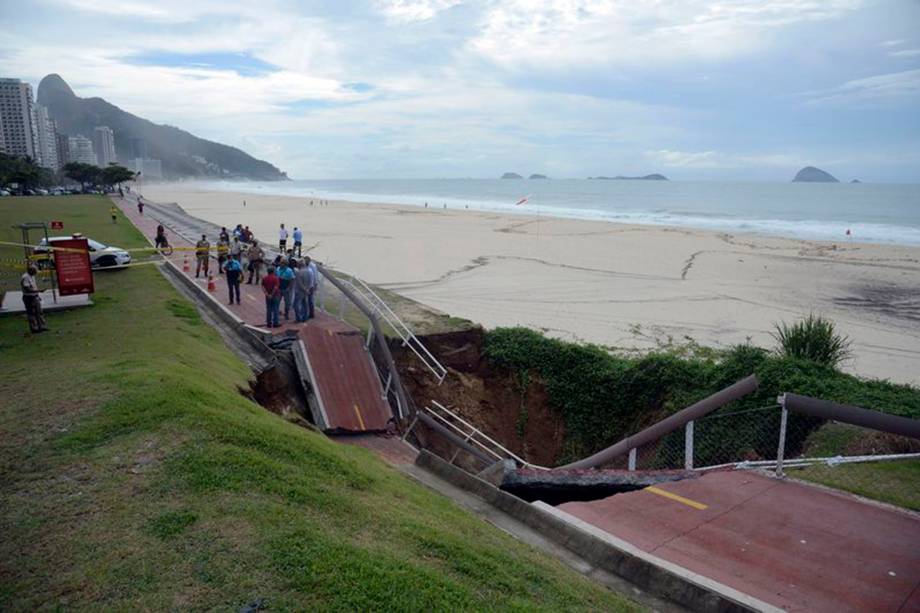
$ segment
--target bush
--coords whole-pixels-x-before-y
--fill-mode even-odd
[[[565,448],[560,463],[584,458],[747,376],[755,373],[760,383],[758,391],[728,405],[719,412],[731,412],[775,405],[777,396],[785,391],[914,418],[920,417],[920,390],[910,386],[860,379],[813,360],[778,355],[750,345],[740,345],[711,357],[681,357],[668,353],[653,353],[640,357],[621,357],[594,345],[580,345],[549,338],[525,328],[500,328],[487,332],[484,353],[491,364],[517,374],[527,371],[529,378],[538,377],[545,383],[551,408],[563,417],[565,425]],[[699,450],[710,449],[712,457],[699,457],[700,464],[725,461],[721,457],[739,457],[749,451],[766,458],[775,451],[779,412],[766,411],[744,421],[745,433],[731,430],[738,421],[718,420],[696,432]],[[795,453],[821,421],[806,416],[791,415],[787,435],[787,453]],[[675,432],[667,445],[682,449],[683,431]]]
[[[772,334],[779,344],[777,352],[783,356],[808,360],[827,366],[836,367],[841,362],[849,358],[851,354],[849,338],[837,333],[833,322],[820,316],[810,314],[802,320],[791,325],[785,323],[775,324],[776,331]]]

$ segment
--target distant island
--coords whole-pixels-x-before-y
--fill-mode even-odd
[[[858,184],[862,182],[858,179],[853,179],[849,182],[852,184]]]
[[[501,177],[501,179],[522,179],[524,178],[520,175],[516,173],[512,172],[505,172]]]
[[[549,178],[545,175],[541,174],[531,174],[528,179],[547,179]]]
[[[792,182],[809,182],[832,183],[839,183],[839,180],[827,172],[818,168],[811,166],[807,166],[798,171],[798,172],[793,179]]]
[[[620,175],[612,177],[604,176],[588,177],[589,180],[638,180],[661,181],[669,181],[663,174],[654,173],[642,176],[624,176]]]

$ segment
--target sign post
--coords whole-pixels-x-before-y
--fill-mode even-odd
[[[52,230],[59,230],[63,229],[64,225],[62,221],[57,220],[53,220],[50,222],[50,226]]]
[[[50,242],[54,254],[55,270],[59,291],[62,296],[94,293],[94,280],[91,267],[88,242],[86,238],[73,238],[69,239],[55,240]]]

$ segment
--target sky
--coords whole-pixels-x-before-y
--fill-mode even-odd
[[[660,172],[675,180],[788,181],[801,166],[816,165],[845,180],[920,182],[920,0],[545,0],[382,0],[323,2],[272,0],[0,0],[0,76],[17,77],[36,85],[45,74],[58,72],[81,97],[99,96],[134,114],[238,147],[285,170],[293,178],[379,178],[496,177],[507,171],[561,178]]]

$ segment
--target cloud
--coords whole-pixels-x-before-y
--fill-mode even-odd
[[[801,165],[802,161],[799,156],[787,153],[755,154],[735,154],[723,153],[711,150],[695,152],[678,151],[665,149],[661,150],[646,151],[644,156],[654,163],[666,167],[706,169],[719,169],[777,167],[784,167]]]
[[[389,19],[395,22],[413,22],[429,20],[442,11],[460,4],[463,0],[379,0],[375,3],[379,11]]]
[[[824,90],[803,93],[801,96],[805,98],[808,105],[829,105],[874,106],[895,103],[920,96],[920,69],[916,69],[893,73],[882,74],[848,81],[839,86]]]
[[[587,65],[628,66],[648,66],[660,63],[684,63],[699,60],[708,61],[729,58],[759,50],[769,45],[767,35],[771,30],[797,23],[831,19],[861,6],[858,0],[826,0],[820,3],[807,0],[786,0],[779,2],[764,2],[760,0],[737,0],[733,2],[711,2],[699,0],[642,0],[620,1],[586,0],[505,0],[489,10],[482,21],[482,32],[469,46],[484,57],[508,69],[534,68],[563,68]]]
[[[920,56],[920,49],[904,49],[888,53],[892,57],[911,57]]]

